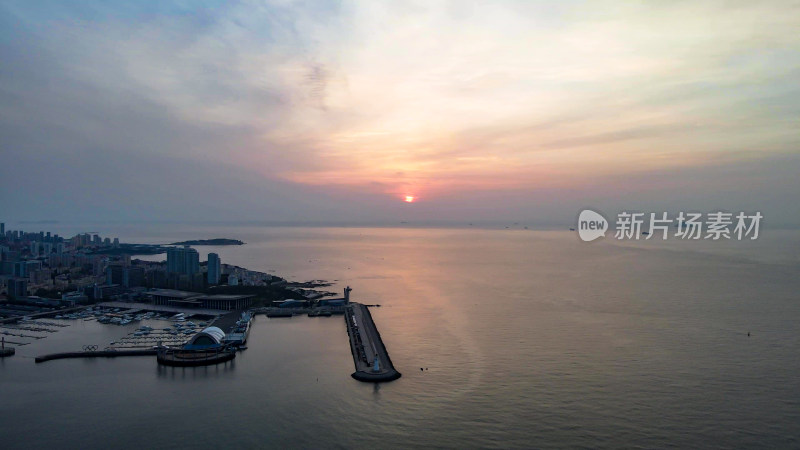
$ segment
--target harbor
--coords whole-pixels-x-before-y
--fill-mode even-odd
[[[103,346],[95,344],[84,346],[83,351],[62,352],[37,356],[34,362],[39,363],[61,359],[84,358],[111,358],[141,356],[155,356],[159,365],[186,367],[212,365],[229,362],[235,358],[237,351],[245,350],[253,319],[257,314],[264,314],[269,320],[304,315],[311,317],[343,316],[355,369],[351,376],[360,382],[384,382],[398,379],[402,376],[394,367],[367,305],[349,301],[349,296],[324,306],[310,307],[306,305],[286,303],[281,307],[256,308],[230,311],[206,310],[187,310],[148,304],[107,303],[46,317],[22,320],[16,324],[3,325],[17,331],[55,333],[66,325],[64,320],[93,321],[103,325],[124,327],[130,331],[124,336]],[[129,324],[136,322],[146,323],[131,330]],[[41,340],[47,336],[21,335]]]

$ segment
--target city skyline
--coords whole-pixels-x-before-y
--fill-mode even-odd
[[[735,4],[712,1],[651,5],[526,2],[319,2],[207,3],[203,5],[116,3],[1,3],[0,55],[6,63],[0,75],[0,143],[3,149],[0,207],[8,220],[88,220],[199,221],[223,217],[228,221],[358,222],[527,220],[534,224],[568,223],[587,205],[602,210],[699,210],[762,211],[766,226],[800,226],[800,213],[788,206],[800,193],[797,122],[800,96],[795,80],[800,67],[797,5],[783,3]]]

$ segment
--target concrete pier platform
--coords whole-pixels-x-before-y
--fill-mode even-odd
[[[345,310],[345,319],[356,371],[351,376],[359,381],[372,382],[392,381],[401,377],[400,373],[394,368],[369,311],[365,305],[357,303],[351,303]]]

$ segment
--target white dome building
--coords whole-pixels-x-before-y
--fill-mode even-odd
[[[220,328],[212,326],[206,328],[192,337],[192,339],[186,344],[184,348],[189,349],[197,349],[221,346],[224,338],[225,334]]]

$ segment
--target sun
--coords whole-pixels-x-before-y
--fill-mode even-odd
[[[404,199],[405,202],[408,203],[412,203],[415,201],[415,197],[411,195],[406,195]]]

